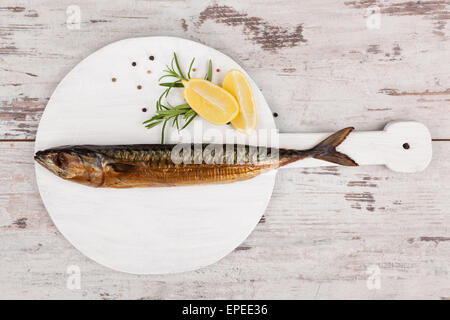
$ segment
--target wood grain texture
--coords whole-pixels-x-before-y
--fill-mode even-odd
[[[33,144],[26,142],[14,143],[0,143],[0,287],[0,298],[92,298],[105,299],[128,298],[160,299],[165,298],[372,298],[416,298],[437,299],[450,297],[448,256],[450,252],[449,184],[438,184],[442,177],[450,175],[447,142],[434,142],[435,155],[431,165],[424,172],[412,175],[393,172],[383,167],[333,167],[285,169],[279,172],[273,196],[264,217],[251,235],[238,249],[216,264],[196,271],[173,275],[155,276],[137,276],[112,271],[93,262],[74,249],[54,227],[42,204],[36,187],[32,162]],[[68,265],[78,265],[81,270],[81,290],[66,289]],[[381,289],[368,290],[366,283],[368,278],[367,267],[377,265],[380,270]]]
[[[273,111],[279,113],[276,121],[281,132],[328,132],[353,124],[359,130],[380,130],[390,120],[417,120],[429,126],[433,138],[441,140],[433,143],[434,158],[424,173],[412,174],[394,173],[382,167],[291,169],[279,172],[276,187],[269,208],[257,228],[242,246],[217,264],[194,272],[167,276],[137,276],[114,272],[88,260],[69,244],[54,227],[42,204],[35,184],[31,142],[0,142],[0,298],[86,298],[109,299],[139,298],[146,299],[171,298],[408,298],[449,299],[450,209],[449,187],[450,167],[448,163],[450,131],[450,71],[446,67],[450,50],[450,2],[441,0],[423,1],[285,1],[280,5],[267,0],[251,1],[99,1],[3,0],[0,6],[0,139],[34,139],[39,118],[55,87],[65,74],[87,55],[113,41],[136,36],[165,35],[179,36],[202,42],[228,54],[246,69],[262,90]],[[69,30],[66,25],[67,7],[73,3],[81,7],[81,29]],[[81,269],[81,290],[66,289],[68,265],[78,265]],[[367,267],[377,265],[381,273],[381,288],[369,290]],[[380,29],[367,29],[366,19],[376,4],[381,12]]]
[[[154,35],[173,35],[199,41],[222,51],[238,61],[250,74],[261,88],[273,110],[279,114],[277,121],[280,129],[286,132],[332,131],[348,125],[354,125],[360,130],[381,129],[388,120],[422,120],[431,130],[433,138],[450,138],[449,130],[450,72],[445,67],[450,49],[448,18],[450,10],[449,1],[423,1],[419,3],[400,1],[303,1],[300,6],[297,1],[285,1],[280,5],[267,1],[229,1],[225,3],[189,1],[76,1],[82,13],[80,29],[71,30],[66,26],[68,1],[21,1],[3,0],[0,12],[0,125],[0,139],[32,139],[35,134],[39,117],[54,88],[66,73],[90,53],[111,42],[130,37]],[[366,19],[373,5],[378,5],[381,10],[380,29],[367,29]]]

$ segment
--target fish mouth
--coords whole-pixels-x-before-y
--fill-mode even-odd
[[[42,151],[38,151],[34,156],[34,160],[43,166],[46,167],[46,164],[43,158],[43,153]]]
[[[55,164],[54,159],[52,159],[52,155],[49,152],[45,151],[38,151],[34,156],[34,160],[42,166],[53,173],[59,176],[62,174],[62,169]]]
[[[56,171],[51,164],[52,163],[50,159],[49,158],[48,154],[44,153],[46,152],[38,151],[34,156],[34,160],[41,165],[41,166],[54,173],[56,173]]]

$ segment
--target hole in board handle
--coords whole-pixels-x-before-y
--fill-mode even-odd
[[[403,146],[404,149],[406,150],[410,149],[410,147],[409,143],[404,143]]]

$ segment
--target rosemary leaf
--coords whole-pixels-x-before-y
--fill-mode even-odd
[[[176,75],[171,74],[167,74],[162,76],[157,80],[160,81],[165,78],[170,77],[178,78],[178,76]]]
[[[195,60],[195,58],[193,58],[190,64],[188,72],[188,81],[191,77],[190,75],[192,67]]]
[[[188,126],[194,119],[197,115],[197,113],[194,114],[190,117],[181,129],[182,130]]]
[[[161,136],[161,144],[163,144],[164,143],[164,139],[165,129],[168,119],[166,119],[163,124]]]
[[[177,68],[179,72],[179,74],[183,80],[187,80],[184,75],[183,72],[180,67],[176,53],[174,53],[174,58]]]
[[[184,85],[180,82],[170,82],[166,83],[159,83],[160,86],[176,88],[182,88],[183,86]]]
[[[148,129],[152,128],[160,124],[163,120],[159,120],[159,121],[154,122],[147,125],[145,127]]]
[[[192,108],[188,105],[190,104],[184,103],[185,104],[181,104],[173,108],[176,109],[190,109]]]
[[[169,109],[167,110],[162,110],[158,111],[158,114],[161,115],[165,116],[169,116],[171,117],[179,114],[183,114],[187,112],[186,111],[182,109]]]
[[[176,125],[178,132],[180,130],[179,125],[179,121],[178,120],[179,116],[178,114],[175,118]]]
[[[212,62],[213,61],[209,60],[208,68],[208,72],[206,76],[205,77],[206,80],[211,81],[212,81]]]

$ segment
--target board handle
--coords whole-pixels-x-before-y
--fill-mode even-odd
[[[432,142],[430,133],[427,127],[419,122],[411,121],[397,121],[388,123],[382,131],[353,131],[336,150],[349,156],[360,165],[384,165],[393,171],[402,172],[418,172],[424,170],[430,162],[432,157]],[[279,133],[279,148],[308,149],[313,147],[332,133]],[[335,164],[320,160],[310,158],[295,162],[284,168],[301,167],[332,166],[337,165]]]

